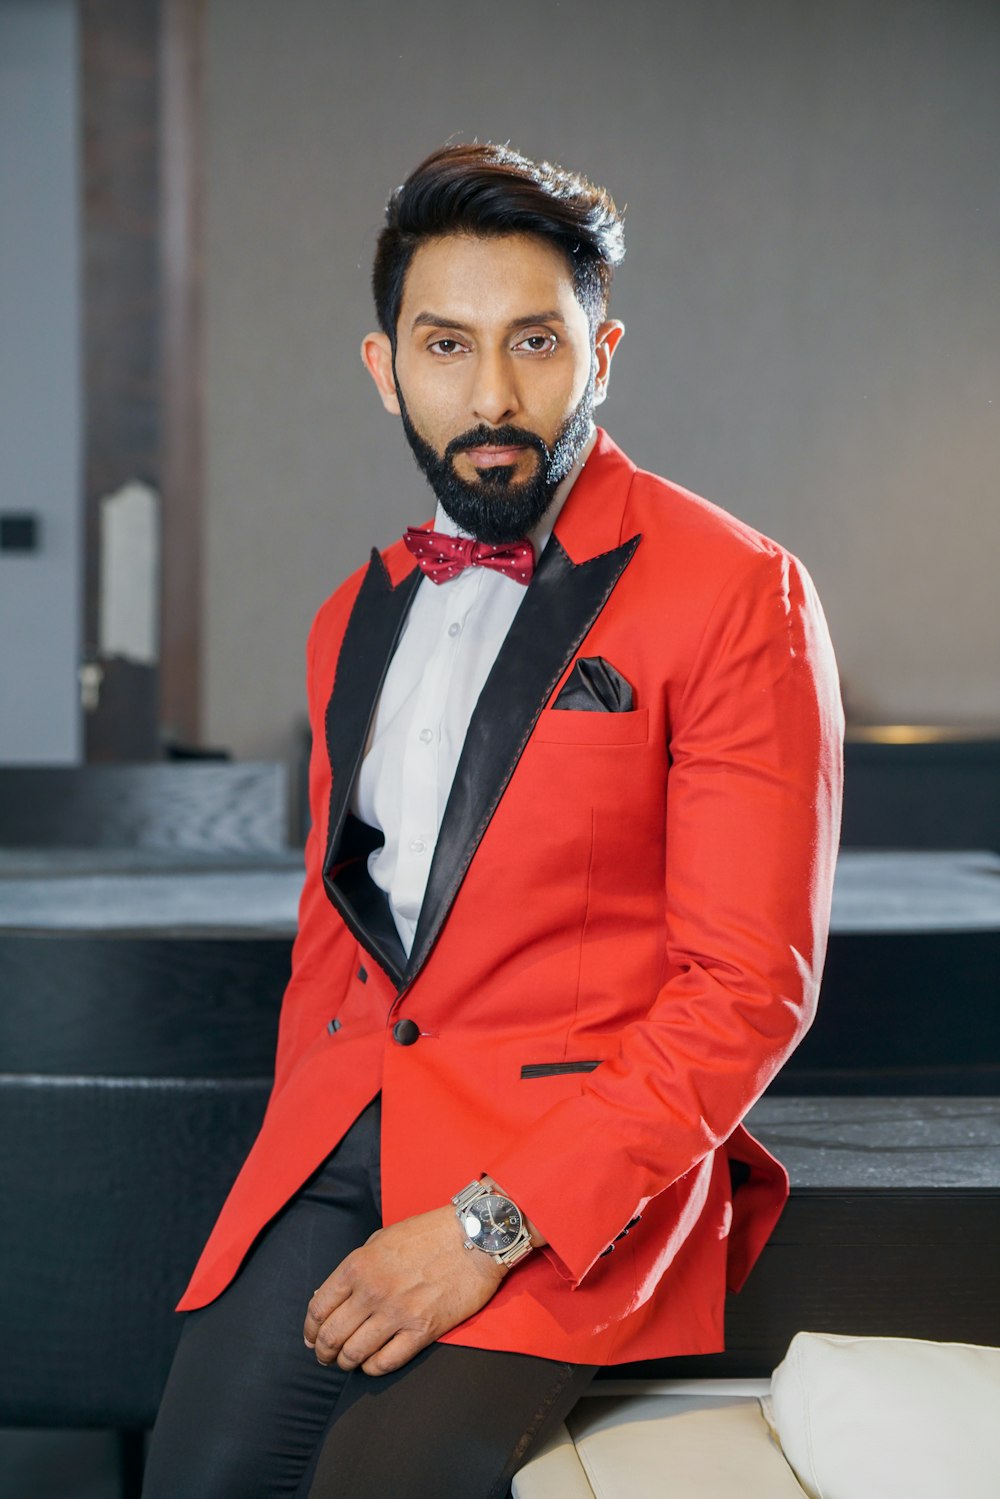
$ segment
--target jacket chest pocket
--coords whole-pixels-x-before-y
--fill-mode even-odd
[[[615,747],[646,744],[649,734],[649,716],[648,707],[619,713],[568,709],[548,709],[541,714],[531,738],[539,742],[570,745]]]

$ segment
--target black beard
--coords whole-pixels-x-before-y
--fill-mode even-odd
[[[402,425],[418,465],[447,515],[462,531],[482,541],[497,544],[518,540],[530,533],[542,519],[551,504],[558,484],[569,474],[590,433],[594,403],[594,383],[591,378],[579,404],[561,426],[551,446],[533,432],[510,425],[492,427],[482,424],[451,440],[441,455],[415,429],[397,383]],[[529,447],[538,455],[534,474],[517,484],[513,480],[515,465],[502,465],[482,470],[475,480],[463,480],[455,470],[453,458],[462,450],[489,447]]]

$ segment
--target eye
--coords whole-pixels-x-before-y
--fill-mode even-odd
[[[444,337],[435,340],[428,345],[428,350],[437,357],[447,357],[452,356],[466,349],[465,345],[455,338],[451,337]]]
[[[546,332],[530,334],[523,338],[514,348],[532,354],[539,354],[544,355],[551,354],[556,348],[558,341],[554,334]]]

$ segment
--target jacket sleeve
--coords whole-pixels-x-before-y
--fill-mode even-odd
[[[673,705],[667,794],[665,904],[667,979],[646,1016],[622,1031],[618,1053],[587,1077],[580,1094],[559,1103],[482,1165],[549,1239],[547,1254],[563,1275],[578,1285],[611,1241],[651,1200],[727,1139],[803,1035],[814,1015],[826,944],[840,817],[843,723],[835,661],[823,614],[811,580],[797,560],[776,549],[754,555],[723,588],[707,620],[686,682]]]

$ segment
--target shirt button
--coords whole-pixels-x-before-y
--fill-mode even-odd
[[[448,628],[447,632],[449,636],[454,637],[458,635],[461,631],[462,625],[457,622],[453,622]]]
[[[406,1046],[414,1044],[419,1038],[420,1034],[419,1027],[413,1019],[406,1018],[396,1022],[391,1033],[397,1045]]]
[[[409,849],[415,853],[423,853],[427,846],[425,840],[418,838],[410,840]]]
[[[419,733],[419,738],[422,743],[430,743],[434,737],[433,732],[430,728],[424,728]]]

